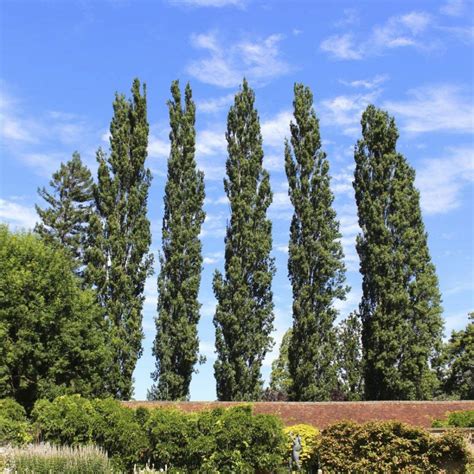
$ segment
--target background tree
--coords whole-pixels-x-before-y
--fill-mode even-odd
[[[358,237],[356,246],[360,259],[360,269],[363,279],[363,295],[359,310],[363,324],[362,337],[364,353],[366,399],[430,399],[437,385],[437,379],[431,367],[431,362],[440,346],[443,326],[437,277],[429,253],[419,202],[419,194],[414,185],[415,172],[396,149],[398,134],[394,119],[385,112],[370,105],[362,115],[362,138],[358,141],[355,151],[356,164],[354,185],[361,233]]]
[[[463,399],[474,400],[474,312],[469,313],[469,322],[464,330],[457,331],[453,331],[444,351],[445,357],[445,363],[447,367],[446,374],[444,381],[444,391],[450,396],[455,396]]]
[[[110,128],[110,155],[106,156],[100,149],[97,154],[98,165],[98,183],[94,190],[97,213],[91,221],[89,242],[87,278],[97,289],[99,300],[112,326],[112,344],[114,351],[114,362],[110,369],[110,378],[117,398],[128,399],[132,394],[132,375],[142,351],[143,332],[141,327],[145,280],[152,272],[152,255],[148,253],[151,240],[150,224],[147,215],[147,203],[149,187],[151,182],[151,173],[146,164],[149,126],[147,120],[146,90],[144,85],[142,94],[139,80],[135,78],[132,88],[132,99],[128,102],[124,95],[117,94],[113,105],[114,113]]]
[[[271,332],[273,328],[273,306],[271,284],[275,269],[273,260],[270,255],[272,244],[271,223],[265,214],[272,201],[269,175],[262,165],[263,157],[262,140],[258,115],[254,107],[255,95],[245,79],[228,114],[226,138],[228,145],[228,156],[226,164],[227,176],[224,180],[224,188],[230,203],[231,215],[225,237],[225,275],[215,271],[213,287],[217,302],[214,324],[216,328],[216,341],[217,359],[214,365],[218,400],[255,400],[260,398],[262,386],[260,370],[264,357],[272,345]]]
[[[292,384],[292,380],[289,371],[288,353],[292,335],[292,329],[290,328],[284,334],[280,345],[278,357],[272,363],[271,369],[269,390],[265,394],[267,398],[271,397],[278,400],[286,400]]]
[[[293,326],[291,342],[289,346],[289,366],[292,382],[290,394],[291,399],[308,401],[329,400],[332,392],[337,386],[335,356],[336,342],[333,324],[337,314],[334,301],[344,299],[348,288],[344,286],[345,270],[339,225],[332,204],[334,198],[330,188],[329,164],[325,152],[321,150],[319,123],[313,108],[313,97],[309,88],[301,84],[294,84],[294,111],[295,123],[290,123],[291,143],[285,142],[285,168],[288,179],[290,200],[294,208],[290,231],[288,270],[293,292]]]
[[[160,257],[160,273],[158,279],[158,316],[156,320],[157,332],[152,353],[156,358],[156,371],[152,374],[153,380],[158,383],[152,387],[149,398],[171,400],[189,398],[189,388],[194,367],[198,360],[199,344],[197,329],[200,305],[198,299],[202,267],[201,243],[199,236],[205,216],[203,206],[205,194],[203,173],[197,170],[195,158],[195,105],[192,99],[192,92],[188,83],[185,90],[184,109],[181,102],[181,95],[178,81],[174,81],[171,86],[172,100],[168,102],[171,130],[170,134],[171,148],[168,164],[168,177],[165,189],[163,222],[162,229],[162,253]]]
[[[44,187],[38,189],[38,193],[47,203],[48,207],[44,209],[37,205],[35,206],[41,222],[36,225],[35,230],[49,243],[57,244],[67,249],[75,260],[78,270],[84,265],[84,249],[90,216],[93,211],[93,181],[90,170],[82,163],[79,153],[73,152],[72,159],[65,163],[61,163],[59,170],[54,173],[50,182],[51,192]]]
[[[362,327],[359,316],[353,311],[345,320],[341,321],[337,328],[337,361],[339,389],[344,400],[358,401],[363,399],[364,392],[363,381],[363,369],[362,348],[361,335]]]
[[[63,393],[76,393],[92,397],[101,397],[111,394],[105,381],[110,362],[110,353],[108,345],[108,327],[92,290],[82,290],[80,280],[73,272],[75,265],[69,253],[63,249],[46,243],[35,234],[12,234],[6,226],[0,226],[0,337],[0,398],[11,397],[29,409],[38,398],[52,398]]]

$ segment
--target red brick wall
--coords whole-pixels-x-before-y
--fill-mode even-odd
[[[443,418],[448,411],[463,410],[474,410],[474,400],[472,401],[451,401],[411,402],[404,401],[400,402],[393,401],[375,402],[259,402],[253,403],[255,413],[273,414],[280,416],[286,426],[301,423],[306,423],[321,428],[341,420],[349,420],[357,422],[364,422],[376,420],[396,420],[422,427],[430,427],[434,419]],[[236,402],[158,402],[132,401],[123,403],[131,407],[143,406],[149,408],[163,407],[180,409],[189,412],[220,407],[226,407],[240,404]]]

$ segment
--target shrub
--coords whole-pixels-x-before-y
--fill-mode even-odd
[[[455,411],[448,413],[447,420],[435,420],[432,425],[434,427],[449,427],[470,428],[474,428],[474,410],[464,410],[462,411]]]
[[[450,472],[464,472],[469,456],[465,443],[461,437],[451,435],[437,439],[422,429],[397,422],[372,422],[360,425],[352,422],[340,422],[323,430],[318,451],[322,471],[339,473],[360,472],[387,473],[394,472],[400,473],[417,472],[438,472],[442,466],[450,466]]]
[[[33,408],[32,415],[34,426],[38,433],[39,439],[57,445],[79,446],[77,445],[92,443],[93,439],[92,423],[95,416],[95,410],[92,401],[77,395],[59,396],[52,401],[44,400],[39,400]]]
[[[210,435],[214,440],[214,450],[205,460],[202,466],[203,471],[214,472],[271,472],[281,465],[284,459],[285,445],[285,438],[281,421],[276,416],[258,414],[253,416],[251,406],[238,406],[219,412],[212,413],[218,418],[211,429]]]
[[[31,427],[27,419],[25,410],[22,406],[12,399],[0,399],[0,445],[10,444],[15,445],[21,445],[32,441]]]
[[[147,412],[144,408],[138,412],[130,408],[125,407],[118,401],[111,399],[107,399],[101,400],[97,399],[92,401],[95,412],[92,429],[94,443],[105,449],[117,469],[131,469],[135,464],[144,465],[149,455],[149,445],[142,420],[148,416]]]
[[[300,455],[300,459],[302,467],[308,470],[316,468],[317,464],[317,450],[319,442],[318,436],[320,431],[311,425],[303,424],[299,424],[283,428],[287,437],[286,452],[286,460],[291,459],[293,443],[290,435],[299,435],[301,438],[302,449]]]
[[[15,448],[8,450],[6,454],[7,472],[31,473],[40,474],[112,474],[112,470],[105,452],[93,446],[77,447],[59,447],[46,444],[33,445],[23,448]]]

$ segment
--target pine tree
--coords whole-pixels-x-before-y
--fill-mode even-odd
[[[337,328],[337,360],[339,389],[344,400],[348,400],[355,401],[363,399],[364,392],[363,387],[363,363],[362,354],[361,331],[362,329],[360,319],[356,312],[352,312],[345,320],[341,321]]]
[[[366,398],[370,400],[385,399],[430,399],[438,382],[430,364],[440,346],[443,326],[437,277],[430,256],[419,203],[419,194],[414,185],[415,173],[404,158],[396,149],[398,134],[394,119],[385,112],[370,105],[362,115],[362,138],[358,141],[355,151],[356,164],[354,186],[361,234],[357,238],[357,249],[360,259],[360,269],[363,279],[363,294],[359,309],[363,326],[362,336],[364,356]]]
[[[117,94],[113,105],[114,113],[110,129],[110,155],[106,156],[100,149],[97,154],[98,168],[98,183],[94,190],[97,213],[91,220],[89,240],[87,278],[97,289],[99,301],[105,309],[106,314],[112,325],[112,342],[114,353],[114,363],[110,370],[110,376],[117,398],[128,399],[132,394],[132,375],[137,361],[141,354],[143,333],[141,326],[145,279],[152,273],[152,255],[148,253],[151,240],[150,224],[147,215],[147,204],[148,192],[151,181],[151,171],[145,167],[149,128],[147,120],[146,90],[144,85],[142,94],[139,80],[135,78],[132,88],[132,99],[128,102],[124,95]]]
[[[262,383],[260,371],[265,355],[272,345],[271,332],[273,328],[273,302],[271,283],[275,271],[273,259],[270,255],[272,244],[271,223],[265,214],[272,200],[269,175],[262,165],[263,157],[262,140],[258,115],[254,107],[255,95],[245,79],[228,114],[226,138],[228,143],[227,176],[224,180],[224,188],[230,203],[231,215],[225,237],[225,275],[215,271],[213,287],[217,302],[215,317],[217,360],[214,365],[218,400],[257,400],[261,397]]]
[[[338,314],[333,302],[346,296],[344,256],[340,239],[339,225],[332,204],[334,198],[330,188],[329,164],[325,152],[321,150],[319,123],[313,108],[313,97],[309,88],[295,83],[294,114],[296,123],[290,123],[291,143],[285,142],[285,167],[289,185],[289,196],[294,209],[290,230],[288,270],[293,292],[293,329],[289,352],[289,367],[293,383],[290,392],[291,399],[306,401],[329,400],[332,392],[337,386],[337,379],[335,359],[335,331],[333,324]]]
[[[35,206],[41,222],[36,225],[35,230],[47,243],[56,244],[63,247],[68,251],[75,261],[78,273],[80,273],[84,263],[84,248],[90,216],[93,211],[93,181],[90,170],[82,162],[78,152],[74,152],[70,161],[61,164],[59,170],[54,173],[49,183],[51,192],[44,187],[38,189],[38,193],[50,207],[43,209],[39,206]]]
[[[195,158],[195,105],[192,99],[192,92],[188,83],[185,90],[184,109],[181,102],[181,95],[178,81],[173,81],[171,88],[173,100],[168,102],[171,130],[170,134],[171,148],[168,164],[168,177],[165,189],[163,222],[162,229],[162,253],[160,257],[160,273],[158,279],[158,316],[156,320],[157,333],[154,344],[153,353],[156,358],[156,371],[151,375],[157,384],[153,386],[148,398],[170,400],[185,399],[189,398],[189,388],[195,364],[198,360],[199,342],[197,331],[200,305],[198,299],[202,267],[201,243],[199,236],[205,216],[203,206],[205,194],[203,173],[197,170]]]

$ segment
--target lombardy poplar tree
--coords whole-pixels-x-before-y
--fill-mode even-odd
[[[132,88],[132,98],[129,102],[124,95],[117,94],[113,105],[114,113],[110,128],[110,153],[107,157],[100,149],[97,154],[98,168],[98,182],[94,190],[97,212],[91,220],[89,240],[87,278],[97,289],[99,301],[105,309],[106,317],[110,320],[112,328],[111,342],[114,353],[114,362],[110,370],[111,383],[118,399],[129,399],[132,394],[132,376],[137,360],[141,354],[143,333],[141,326],[145,279],[152,273],[152,255],[148,253],[151,240],[150,224],[147,215],[147,204],[148,192],[151,181],[151,171],[145,167],[147,152],[149,126],[147,121],[146,88],[142,92],[139,80],[135,78]]]
[[[273,259],[270,255],[272,244],[271,223],[266,214],[272,199],[269,175],[262,165],[263,157],[262,140],[258,115],[254,107],[255,95],[245,79],[228,114],[226,138],[228,151],[226,166],[227,176],[224,180],[224,188],[230,203],[231,217],[227,228],[225,242],[225,274],[215,271],[213,287],[217,302],[214,323],[216,330],[216,345],[217,359],[214,365],[218,400],[256,400],[261,397],[262,383],[260,371],[264,357],[273,344],[271,333],[273,326],[273,298],[271,288],[272,279],[275,271]]]
[[[200,318],[198,296],[201,278],[202,264],[201,244],[199,236],[205,216],[203,209],[205,194],[203,173],[197,170],[195,158],[195,105],[192,99],[192,92],[188,83],[185,90],[184,108],[181,99],[181,94],[178,81],[174,81],[171,86],[172,100],[168,102],[171,130],[170,134],[171,148],[168,163],[168,176],[165,190],[162,232],[162,253],[160,257],[160,271],[158,279],[158,315],[156,319],[157,332],[152,353],[156,358],[156,370],[151,376],[157,383],[152,388],[148,395],[150,399],[173,400],[189,398],[189,388],[195,364],[198,360],[199,346],[197,327]]]
[[[321,148],[319,125],[313,106],[313,97],[309,88],[301,84],[294,84],[294,112],[295,122],[290,124],[291,143],[285,142],[285,167],[289,185],[289,196],[294,209],[290,231],[288,270],[293,292],[293,329],[288,354],[291,379],[290,398],[294,400],[308,401],[329,400],[337,385],[337,370],[335,362],[336,339],[333,323],[338,314],[334,306],[335,301],[345,299],[346,292],[344,259],[336,213],[332,206],[334,198],[330,188],[329,164],[325,153]]]
[[[82,163],[79,153],[75,152],[70,161],[61,164],[59,170],[54,173],[49,183],[51,190],[48,190],[44,187],[38,189],[38,193],[46,202],[48,206],[43,209],[36,204],[36,210],[41,220],[34,229],[46,242],[59,245],[65,248],[73,258],[79,273],[84,261],[84,247],[87,236],[88,223],[93,209],[93,181],[90,170]]]
[[[406,160],[395,148],[399,134],[394,120],[386,112],[369,105],[361,117],[362,135],[355,149],[355,173],[354,186],[361,233],[358,237],[356,246],[360,259],[360,269],[363,279],[363,294],[359,310],[363,325],[362,334],[365,374],[365,392],[367,400],[400,399],[418,400],[431,398],[437,385],[437,380],[431,363],[440,347],[443,327],[437,276],[430,257],[420,206],[419,193],[414,185],[415,173]]]

